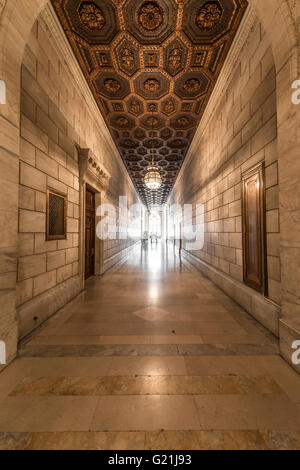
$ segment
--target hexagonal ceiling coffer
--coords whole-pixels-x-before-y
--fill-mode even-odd
[[[181,130],[181,129],[185,130],[190,128],[194,126],[196,121],[196,120],[193,116],[186,114],[180,114],[173,118],[172,118],[170,122],[170,126],[176,130]]]
[[[115,7],[113,2],[104,2],[100,0],[87,1],[77,0],[65,0],[62,4],[62,10],[73,32],[82,38],[88,43],[92,45],[110,44],[118,32],[119,30],[119,22]]]
[[[184,70],[186,63],[188,51],[187,47],[185,46],[179,38],[175,38],[171,43],[169,43],[164,52],[164,67],[169,74],[173,77],[183,70]]]
[[[115,72],[100,72],[96,77],[93,82],[97,92],[111,99],[123,99],[130,93],[130,89],[128,81],[117,73]]]
[[[182,149],[186,147],[188,141],[184,139],[180,138],[176,138],[169,141],[168,142],[168,147],[169,147],[173,149]]]
[[[155,130],[160,129],[165,125],[165,121],[160,115],[156,114],[145,114],[140,120],[140,125],[146,129],[149,130]]]
[[[176,80],[174,90],[177,95],[183,99],[192,99],[197,98],[204,94],[208,91],[210,84],[210,80],[206,74],[202,71],[197,72],[188,72],[183,75],[178,79]]]
[[[138,116],[144,112],[144,106],[142,101],[138,98],[134,96],[133,96],[129,98],[126,104],[128,112],[133,115],[136,116]]]
[[[133,139],[127,138],[120,140],[119,143],[120,146],[127,149],[135,149],[139,146],[139,142]]]
[[[129,0],[125,6],[125,28],[139,41],[143,44],[160,44],[176,29],[177,7],[176,3],[172,0]]]
[[[146,155],[148,153],[147,149],[143,148],[145,147],[140,147],[137,151],[138,154],[142,155]]]
[[[170,128],[167,128],[163,129],[160,133],[160,137],[165,140],[167,140],[171,138],[173,133],[171,129]]]
[[[143,143],[144,147],[148,148],[149,149],[153,149],[151,148],[157,149],[162,147],[163,145],[163,141],[159,139],[151,138],[150,139],[146,139]]]
[[[115,114],[117,115],[113,115],[110,119],[110,122],[111,126],[120,130],[130,130],[135,127],[135,120],[129,116],[122,114]]]
[[[161,112],[168,116],[170,116],[174,114],[177,111],[178,107],[178,102],[173,97],[169,96],[161,103]]]
[[[229,31],[238,10],[237,2],[241,4],[245,3],[244,0],[215,0],[211,1],[203,0],[193,0],[185,5],[183,16],[183,31],[194,44],[199,44],[203,45],[215,43],[217,41]]]
[[[138,49],[134,46],[132,42],[125,38],[123,38],[116,48],[115,54],[117,59],[117,62],[120,70],[130,77],[139,70],[140,66],[139,59],[139,53]]]
[[[145,131],[144,130],[140,128],[136,128],[133,133],[134,138],[138,139],[136,140],[141,140],[145,139],[146,135]]]
[[[135,90],[137,94],[146,99],[159,99],[165,95],[169,92],[170,84],[168,79],[164,75],[159,72],[143,72],[135,79],[134,84]]]

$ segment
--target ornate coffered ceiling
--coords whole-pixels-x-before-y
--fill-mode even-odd
[[[94,0],[51,0],[81,67],[142,201],[148,206],[153,202],[153,195],[145,186],[143,181],[145,172],[151,161],[151,149],[155,149],[155,162],[161,171],[163,182],[162,188],[155,194],[155,204],[165,203],[173,186],[197,127],[220,72],[247,5],[247,0]]]

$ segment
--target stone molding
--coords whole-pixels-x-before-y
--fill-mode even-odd
[[[209,101],[194,137],[187,155],[184,161],[175,183],[175,185],[179,183],[185,171],[187,165],[195,153],[198,149],[198,143],[208,124],[211,117],[219,103],[220,98],[228,85],[230,76],[234,70],[238,60],[238,58],[245,44],[254,25],[257,15],[253,6],[249,3],[241,23],[224,64]],[[170,197],[173,196],[171,192]]]
[[[49,2],[42,11],[39,18],[41,19],[50,38],[52,38],[56,51],[66,67],[68,68],[78,87],[79,92],[84,96],[87,106],[96,122],[98,124],[97,128],[101,136],[119,161],[125,177],[136,193],[136,190],[113,140],[100,111],[87,82],[83,74],[62,27],[50,2]]]
[[[122,265],[128,258],[131,252],[140,242],[141,241],[137,241],[130,246],[125,248],[119,252],[104,260],[104,273],[112,273],[113,268],[116,268]]]
[[[88,182],[92,179],[94,182],[99,192],[106,191],[109,185],[109,182],[111,178],[110,174],[108,172],[91,151],[90,149],[78,149],[79,159],[79,171],[80,179],[81,183]]]

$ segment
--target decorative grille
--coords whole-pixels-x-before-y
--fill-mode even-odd
[[[66,231],[65,222],[66,218],[65,209],[65,204],[66,198],[62,195],[48,191],[48,195],[47,220],[47,239],[61,239],[66,237]]]

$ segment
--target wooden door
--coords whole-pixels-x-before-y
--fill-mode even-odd
[[[95,195],[92,191],[87,188],[86,191],[86,203],[85,238],[85,279],[87,279],[95,274]]]
[[[261,164],[243,174],[243,243],[244,265],[244,281],[246,284],[262,293],[267,293],[266,274],[265,247],[265,210],[264,195],[265,191],[264,184],[264,166]]]

